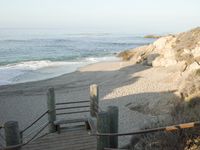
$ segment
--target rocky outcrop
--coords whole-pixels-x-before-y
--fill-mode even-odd
[[[119,57],[120,56],[125,60],[130,60],[134,61],[138,59],[142,61],[135,61],[137,62],[141,62],[148,58],[146,57],[151,57],[150,59],[152,62],[152,57],[154,60],[152,63],[153,66],[169,66],[177,64],[178,62],[185,61],[186,64],[189,65],[195,62],[195,61],[199,62],[200,60],[200,27],[189,31],[175,35],[173,35],[162,37],[157,40],[152,44],[134,49],[124,52],[120,53]]]
[[[122,57],[124,60],[128,60],[131,61],[135,63],[140,63],[152,66],[153,67],[171,67],[175,68],[175,70],[180,72],[181,76],[180,80],[181,85],[187,87],[187,85],[182,83],[181,82],[186,81],[184,80],[189,80],[196,70],[200,69],[200,27],[198,27],[187,32],[179,33],[179,34],[162,37],[157,40],[152,44],[144,46],[138,48],[123,52],[118,56]],[[184,98],[188,98],[188,93],[186,89],[182,94]],[[190,82],[195,82],[191,80]],[[181,92],[183,90],[180,90],[180,94]],[[187,93],[187,94],[183,94],[183,93]],[[190,88],[193,89],[195,88]]]
[[[163,36],[157,35],[147,35],[143,37],[146,38],[153,38],[158,39],[156,38],[161,38]]]
[[[130,61],[134,63],[139,63],[151,66],[156,68],[151,69],[158,69],[168,74],[172,73],[172,77],[167,75],[160,80],[160,82],[173,84],[177,85],[172,92],[173,97],[170,97],[170,92],[166,90],[166,97],[160,96],[160,95],[164,93],[159,92],[159,96],[162,97],[162,100],[153,99],[153,101],[149,100],[140,101],[139,105],[134,103],[129,104],[128,107],[131,110],[144,114],[148,115],[157,116],[158,120],[156,121],[152,121],[151,123],[157,123],[152,127],[163,126],[167,125],[171,123],[176,124],[180,123],[185,122],[197,121],[199,119],[200,107],[200,27],[186,32],[181,33],[176,35],[171,35],[162,37],[157,40],[152,44],[144,46],[121,53],[120,56],[126,60]],[[184,131],[184,136],[181,134],[169,134],[161,132],[145,135],[137,136],[133,136],[131,141],[129,145],[129,149],[171,149],[191,149],[191,147],[195,147],[195,149],[199,149],[199,143],[193,143],[189,141],[200,141],[200,136],[196,136],[197,130],[191,131],[193,132],[189,131]],[[169,97],[174,102],[170,109],[170,104],[167,100]],[[152,128],[150,123],[147,126],[147,128]],[[164,125],[160,125],[160,123],[164,123]],[[152,73],[152,77],[154,76]]]

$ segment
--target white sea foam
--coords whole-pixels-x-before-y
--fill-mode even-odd
[[[14,64],[8,65],[1,67],[0,66],[0,70],[1,68],[6,69],[12,69],[10,68],[15,69],[30,70],[36,70],[47,67],[54,67],[58,66],[67,65],[79,64],[81,62],[67,62],[57,61],[55,62],[47,60],[42,60],[40,61],[30,61],[22,62]]]
[[[46,78],[52,77],[50,76],[57,73],[54,73],[54,69],[58,68],[62,68],[65,66],[75,66],[80,65],[84,62],[63,62],[59,61],[55,62],[43,60],[41,61],[32,61],[22,62],[14,64],[10,64],[5,66],[1,66],[0,69],[0,85],[12,84],[13,83],[24,82],[23,77],[24,76],[26,76],[26,82],[27,81],[32,81],[40,79],[39,74],[46,74]],[[41,76],[41,79],[45,79],[45,75]],[[64,70],[64,73],[67,72],[68,71]],[[42,69],[46,69],[46,73],[44,70]],[[31,74],[35,73],[35,74],[31,76]],[[37,75],[37,78],[33,77]],[[28,77],[27,76],[30,75],[30,78]],[[57,75],[60,75],[60,71],[59,74]],[[47,69],[48,68],[50,69]]]
[[[120,59],[118,58],[113,56],[109,56],[107,57],[90,57],[86,58],[86,61],[91,62],[95,62],[108,61],[116,61]]]
[[[24,82],[41,80],[50,78],[58,76],[64,74],[76,71],[79,68],[89,64],[104,61],[113,61],[118,59],[114,57],[90,57],[78,62],[74,62],[56,61],[43,60],[39,61],[29,61],[12,64],[11,64],[4,66],[0,66],[0,85],[4,85]]]

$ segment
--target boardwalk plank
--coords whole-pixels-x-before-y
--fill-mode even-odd
[[[87,134],[87,131],[83,128],[79,128],[81,129],[69,130],[71,131],[66,130],[61,132],[60,134],[55,133],[49,134],[30,143],[22,148],[22,150],[95,150],[96,148],[96,138],[91,136]]]

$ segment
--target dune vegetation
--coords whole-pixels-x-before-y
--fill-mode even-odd
[[[178,82],[178,87],[175,93],[180,98],[175,105],[173,110],[171,111],[171,115],[173,118],[172,124],[178,123],[182,123],[195,121],[199,121],[200,117],[200,52],[200,27],[198,27],[189,31],[181,33],[175,35],[171,35],[159,38],[152,44],[133,49],[120,53],[119,55],[123,60],[142,64],[156,68],[164,68],[169,72],[179,72],[172,78],[177,78]],[[173,149],[182,150],[200,150],[200,129],[198,128],[196,129],[192,129],[171,133],[165,133],[161,132],[152,134],[137,136],[133,137],[129,148],[134,149],[148,149],[157,150],[163,149],[169,150]],[[152,124],[151,127],[166,126],[166,122],[155,123],[157,124]],[[175,82],[172,80],[168,82]]]

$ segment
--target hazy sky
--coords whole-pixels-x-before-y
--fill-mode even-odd
[[[133,33],[154,33],[177,32],[186,30],[200,25],[200,0],[0,0],[0,28],[63,28],[70,32],[110,32]]]

